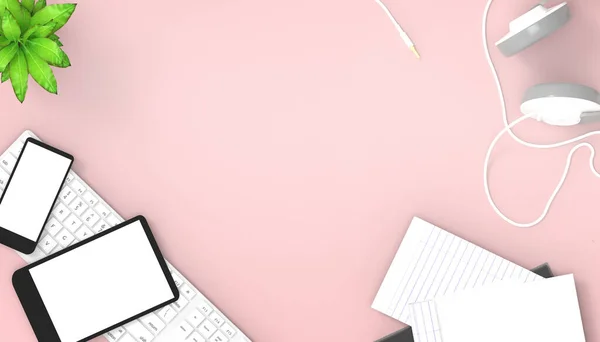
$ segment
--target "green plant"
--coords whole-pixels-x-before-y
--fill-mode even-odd
[[[63,4],[47,5],[45,0],[0,0],[0,64],[1,82],[11,81],[14,92],[18,100],[22,103],[25,99],[28,87],[28,78],[29,74],[42,88],[51,93],[57,94],[57,82],[50,66],[65,68],[71,65],[67,55],[61,48],[62,44],[56,32],[66,24],[75,10],[77,4]]]

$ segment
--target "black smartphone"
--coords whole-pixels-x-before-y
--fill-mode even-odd
[[[40,342],[76,342],[87,341],[179,300],[179,292],[164,259],[144,217],[138,216],[90,238],[16,271],[13,276],[13,285],[36,336]]]
[[[47,220],[58,197],[60,191],[74,160],[73,156],[32,138],[28,138],[25,143],[0,199],[0,243],[25,254],[30,254],[34,251]]]

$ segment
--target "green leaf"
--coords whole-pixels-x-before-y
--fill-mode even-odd
[[[2,22],[3,16],[6,11],[7,1],[5,0],[0,0],[0,34],[2,34]]]
[[[46,0],[38,0],[34,7],[33,14],[37,13],[38,12],[45,7],[46,7]]]
[[[63,46],[61,41],[60,40],[57,35],[54,34],[49,37],[47,38],[49,38],[56,42],[57,45],[58,43],[58,46]]]
[[[21,0],[21,5],[30,12],[32,12],[34,8],[34,4],[35,0]]]
[[[18,43],[14,42],[8,46],[0,50],[0,72],[4,72],[5,69],[9,64],[16,54],[18,49]]]
[[[5,0],[0,0],[0,22],[1,22],[3,15],[6,9],[7,1]]]
[[[53,66],[64,68],[69,67],[71,64],[69,59],[65,52],[59,47],[57,43],[47,38],[35,38],[29,40],[25,45],[33,52],[49,64]]]
[[[38,25],[30,27],[26,32],[25,32],[21,38],[22,41],[26,41],[31,35],[39,29],[39,27]]]
[[[9,12],[5,12],[2,19],[2,28],[5,36],[8,40],[13,41],[18,41],[21,34],[21,30],[17,22],[13,16]]]
[[[9,45],[11,43],[6,37],[2,36],[0,36],[0,49],[4,47]],[[0,26],[0,30],[1,32],[1,28]]]
[[[26,59],[22,50],[19,49],[16,56],[13,59],[10,64],[10,77],[13,89],[16,96],[22,104],[25,99],[28,87],[28,72]]]
[[[39,28],[33,32],[31,36],[31,38],[46,38],[51,35],[53,30],[55,26],[55,24],[46,24],[48,25],[40,26],[36,26]]]
[[[9,67],[8,67],[6,68],[5,69],[3,73],[2,71],[1,83],[3,83],[7,81],[10,77]]]
[[[63,46],[62,42],[61,42],[59,37],[55,34],[53,34],[48,37],[49,38],[57,43],[59,47],[62,47]]]
[[[33,16],[31,20],[31,25],[44,25],[52,22],[56,24],[54,31],[55,32],[65,25],[75,10],[77,4],[56,4],[47,6],[42,9]]]
[[[22,47],[26,58],[29,72],[34,80],[43,88],[50,93],[57,94],[57,82],[55,77],[49,65],[42,59],[26,47]]]
[[[22,32],[26,31],[30,27],[31,16],[30,12],[21,5],[18,0],[6,0],[6,4],[9,11],[15,18],[20,27]]]

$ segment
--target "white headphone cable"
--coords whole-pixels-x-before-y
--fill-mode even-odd
[[[539,149],[549,149],[564,146],[592,136],[600,134],[600,131],[592,131],[574,138],[560,142],[551,144],[539,144],[527,142],[519,138],[512,132],[511,128],[528,118],[532,118],[532,116],[524,116],[509,124],[507,114],[506,104],[498,74],[491,58],[487,40],[487,24],[488,14],[493,0],[488,0],[484,11],[482,23],[482,34],[484,50],[488,64],[492,72],[501,104],[503,116],[504,128],[491,143],[486,154],[484,169],[484,185],[488,201],[496,213],[503,219],[510,224],[520,228],[528,228],[536,225],[544,219],[548,212],[551,205],[562,186],[568,173],[570,167],[573,154],[581,147],[587,147],[591,149],[590,161],[590,168],[595,176],[600,178],[600,174],[595,168],[593,163],[595,154],[593,146],[588,143],[581,143],[575,146],[570,150],[561,179],[549,199],[543,212],[535,221],[528,223],[519,223],[512,220],[507,217],[498,209],[493,200],[490,193],[488,183],[488,165],[490,156],[493,148],[502,135],[506,132],[516,141],[524,146]]]
[[[395,27],[399,33],[404,42],[407,46],[413,53],[417,59],[420,59],[420,55],[417,50],[415,45],[412,41],[408,35],[403,29],[387,7],[381,0],[375,0],[380,6],[384,11]]]
[[[552,203],[560,190],[565,181],[572,161],[572,157],[577,150],[582,147],[588,147],[591,151],[589,162],[591,170],[596,177],[600,178],[600,173],[597,172],[593,164],[595,153],[594,148],[588,142],[581,143],[572,148],[569,153],[567,159],[562,175],[554,191],[548,200],[542,213],[535,221],[528,223],[519,223],[512,220],[506,216],[498,209],[493,200],[490,193],[488,181],[488,165],[492,150],[502,135],[521,122],[527,119],[531,118],[531,116],[522,116],[503,128],[495,137],[487,151],[484,164],[484,183],[486,195],[489,202],[496,213],[507,222],[519,228],[528,228],[536,225],[544,219],[548,212]]]

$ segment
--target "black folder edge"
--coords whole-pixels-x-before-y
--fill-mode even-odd
[[[409,326],[396,332],[390,334],[382,338],[375,341],[376,342],[414,342],[414,340],[412,332],[412,328]],[[548,263],[545,263],[531,270],[534,273],[542,277],[546,278],[550,278],[555,277]]]

